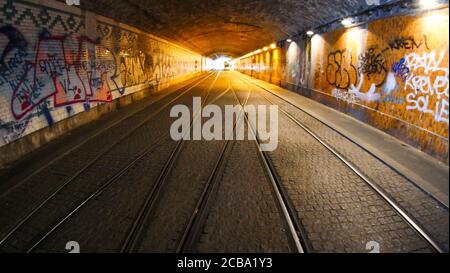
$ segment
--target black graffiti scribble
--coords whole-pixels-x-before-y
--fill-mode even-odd
[[[403,38],[398,38],[388,43],[388,47],[387,47],[382,51],[395,50],[399,50],[403,49],[408,50],[413,50],[418,49],[424,45],[427,50],[429,50],[428,44],[427,41],[427,37],[425,34],[423,37],[423,41],[416,41],[413,37]]]
[[[151,71],[152,77],[152,84],[156,85],[161,83],[165,79],[167,79],[174,76],[172,67],[174,66],[175,62],[175,57],[162,50],[159,48],[154,48],[152,55],[152,66],[149,71]],[[183,62],[183,66],[185,69],[189,66],[189,62]]]
[[[18,49],[18,50],[23,52],[27,50],[28,44],[25,38],[21,32],[12,26],[11,25],[7,25],[0,28],[0,33],[4,34],[9,40],[9,41],[2,53],[1,57],[0,58],[0,65],[3,65],[5,57],[14,49]]]
[[[350,52],[343,50],[337,50],[332,52],[328,54],[328,59],[327,70],[326,74],[328,83],[333,86],[340,89],[348,89],[352,84],[356,86],[358,79],[357,68],[353,64],[353,58]]]
[[[364,53],[359,56],[358,69],[359,74],[363,74],[366,75],[368,80],[374,79],[377,80],[376,86],[379,87],[384,84],[387,76],[388,71],[387,67],[386,62],[382,53],[377,48],[373,47]]]
[[[145,54],[135,54],[137,55],[126,57],[120,57],[120,75],[121,81],[124,87],[129,87],[135,85],[142,84],[148,81],[148,76],[144,70]]]
[[[0,33],[8,38],[8,42],[3,50],[1,54],[0,61],[0,86],[7,82],[14,89],[25,76],[30,68],[30,65],[26,61],[28,44],[22,33],[11,25],[7,25],[0,28]],[[15,50],[17,51],[13,54],[9,54]]]
[[[31,120],[33,116],[33,115],[28,116],[28,117],[21,121],[14,121],[4,122],[4,121],[0,119],[0,131],[4,131],[1,134],[5,143],[9,143],[9,142],[22,136]]]

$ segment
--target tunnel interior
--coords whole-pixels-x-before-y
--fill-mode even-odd
[[[211,69],[238,71],[258,79],[277,85],[318,101],[388,133],[443,161],[448,163],[448,67],[448,39],[445,35],[448,31],[448,1],[444,0],[233,0],[226,1],[183,0],[100,0],[96,1],[50,0],[44,4],[7,0],[0,0],[0,45],[2,49],[0,79],[2,101],[0,147],[32,133],[95,107],[149,88],[154,93],[180,80]],[[434,73],[430,73],[430,67],[420,67],[417,63],[435,63]],[[20,157],[8,151],[5,161]],[[49,140],[45,138],[31,144],[39,146]],[[32,86],[38,81],[41,86]]]
[[[195,253],[239,253],[271,253],[385,253],[449,252],[449,0],[29,0],[0,0],[0,224],[0,252],[40,252]]]
[[[236,58],[262,47],[297,34],[347,16],[371,9],[375,3],[381,5],[397,1],[393,0],[370,1],[362,0],[306,0],[302,1],[294,0],[245,0],[210,1],[198,0],[187,1],[181,0],[99,0],[97,1],[81,1],[81,8],[109,17],[161,36],[187,47],[205,56],[224,55]]]

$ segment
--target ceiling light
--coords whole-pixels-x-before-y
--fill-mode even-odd
[[[305,33],[309,36],[313,36],[314,34],[314,32],[310,30]]]
[[[266,51],[268,50],[268,47],[264,47],[263,50]]]
[[[292,39],[287,39],[286,41],[289,43],[293,42],[292,41]]]
[[[271,49],[275,49],[277,47],[275,43],[271,44],[270,47]]]
[[[341,23],[346,27],[351,26],[353,24],[353,20],[350,18],[346,18],[342,20]]]
[[[436,6],[438,1],[436,0],[419,0],[419,5],[424,8],[430,8],[434,6]]]

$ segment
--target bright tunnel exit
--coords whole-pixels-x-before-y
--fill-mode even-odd
[[[208,59],[206,65],[209,70],[231,70],[232,68],[232,59],[226,56],[220,56],[215,59]]]

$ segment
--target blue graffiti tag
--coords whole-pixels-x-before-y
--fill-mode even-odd
[[[395,75],[401,78],[403,82],[406,82],[410,70],[405,64],[405,58],[401,58],[399,62],[394,63],[392,67],[392,71],[396,74]]]

